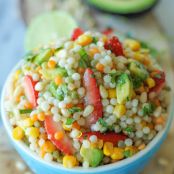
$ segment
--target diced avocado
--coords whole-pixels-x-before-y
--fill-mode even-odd
[[[49,87],[49,90],[53,96],[57,98],[58,100],[62,101],[64,98],[68,93],[68,89],[66,85],[67,84],[63,84],[58,87],[57,86],[54,82],[52,82]]]
[[[133,91],[133,86],[131,78],[128,74],[124,73],[122,73],[117,79],[117,91],[116,89],[117,96],[117,100],[119,104],[123,104],[127,101],[131,99]]]
[[[145,80],[148,76],[149,74],[147,70],[146,69],[143,64],[142,64],[137,61],[131,61],[129,65],[129,69],[132,75],[139,77],[141,80]]]
[[[57,87],[55,83],[53,82],[51,82],[49,86],[49,90],[53,96],[57,98]]]
[[[42,49],[44,50],[40,50],[42,51],[35,57],[34,62],[39,65],[43,63],[44,62],[48,61],[51,56],[52,56],[52,52],[51,49]]]
[[[89,162],[89,164],[91,167],[95,167],[99,165],[101,162],[103,158],[103,151],[99,149],[95,148],[84,148],[82,147],[80,151],[81,156],[83,157],[85,161]]]
[[[56,76],[58,76],[59,75],[64,77],[67,76],[67,70],[66,72],[65,68],[59,67],[52,69],[50,69],[46,68],[46,64],[44,62],[42,65],[42,70],[40,71],[42,75],[44,78],[45,79],[50,80],[54,80]]]

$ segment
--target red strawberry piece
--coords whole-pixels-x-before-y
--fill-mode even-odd
[[[84,86],[86,90],[85,102],[85,106],[90,105],[92,105],[94,107],[94,111],[88,116],[86,120],[87,126],[89,126],[97,122],[99,118],[101,118],[103,114],[103,108],[101,100],[101,98],[99,90],[96,79],[95,79],[93,71],[89,68],[88,67],[85,71],[84,76]]]
[[[100,133],[102,132],[84,132],[79,139],[81,140],[79,141],[81,141],[86,138],[88,139],[91,137],[89,136],[95,135],[98,137],[96,138],[103,140],[105,142],[112,142],[113,144],[117,144],[118,142],[122,140],[123,142],[127,137],[127,136],[123,134],[118,134],[114,132]]]
[[[74,29],[71,39],[71,40],[75,41],[78,37],[84,33],[84,32],[81,28],[77,28],[75,29]]]
[[[72,140],[67,136],[62,126],[61,122],[56,122],[54,121],[52,116],[46,116],[45,121],[45,127],[48,137],[55,146],[61,151],[65,154],[67,154],[72,155],[75,151],[75,150],[72,144]],[[63,136],[64,135],[62,139],[60,140],[55,139],[55,133],[60,131],[63,132]]]
[[[121,43],[117,37],[115,36],[113,36],[110,40],[106,42],[104,46],[105,48],[105,49],[113,51],[111,52],[113,53],[117,56],[123,56],[124,55],[123,50],[122,44]]]
[[[113,33],[113,29],[109,27],[105,29],[102,33],[105,35],[109,35]]]
[[[156,70],[155,74],[154,72],[152,79],[153,78],[155,82],[155,86],[154,87],[150,89],[150,93],[151,92],[159,93],[161,91],[165,84],[165,73],[161,71],[157,70]]]
[[[24,77],[24,86],[25,94],[31,104],[32,104],[32,105],[34,109],[37,105],[38,92],[35,90],[35,86],[37,82],[38,81],[34,81],[31,76],[27,75]]]

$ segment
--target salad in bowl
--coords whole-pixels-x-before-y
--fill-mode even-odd
[[[66,39],[61,39],[58,41],[33,50],[27,54],[18,67],[12,74],[8,83],[8,89],[5,89],[4,105],[4,109],[11,127],[11,134],[14,140],[22,142],[28,149],[48,163],[62,164],[66,168],[75,168],[79,166],[86,168],[102,166],[122,161],[134,156],[148,147],[149,143],[165,128],[168,112],[168,102],[166,99],[169,94],[165,79],[165,73],[151,54],[149,50],[143,47],[141,43],[137,40],[128,38],[121,42],[117,36],[90,31],[84,32],[81,28],[76,28],[70,38]]]

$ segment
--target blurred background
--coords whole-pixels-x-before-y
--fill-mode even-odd
[[[173,9],[174,5],[174,0],[156,0],[157,2],[151,10],[147,10],[143,14],[139,12],[134,15],[127,14],[126,16],[116,14],[112,14],[98,10],[87,3],[87,0],[0,0],[0,54],[1,52],[0,61],[1,59],[0,68],[0,91],[9,72],[15,64],[15,63],[21,59],[25,52],[24,47],[25,35],[27,27],[31,20],[37,15],[45,11],[54,10],[65,10],[73,16],[81,27],[87,30],[93,29],[102,31],[105,28],[109,26],[124,33],[128,33],[139,38],[147,41],[151,45],[155,47],[163,54],[172,58],[174,54],[174,13]],[[167,140],[154,159],[144,171],[143,174],[174,174],[174,151],[170,151],[174,146],[174,139],[173,130],[171,130]],[[5,174],[19,173],[24,174],[30,174],[30,172],[10,145],[4,133],[3,129],[0,125],[0,135],[1,139],[0,144],[0,169]],[[168,67],[163,56],[161,60],[164,68],[167,69]]]

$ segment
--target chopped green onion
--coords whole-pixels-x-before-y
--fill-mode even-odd
[[[78,107],[71,107],[73,108],[69,108],[68,111],[72,114],[76,113],[74,112],[78,112],[82,111],[82,109]]]
[[[99,118],[98,121],[103,127],[107,127],[108,126],[106,122],[101,118]]]
[[[67,125],[71,125],[75,120],[72,118],[67,118],[65,125],[66,124]]]
[[[32,112],[32,109],[23,109],[19,110],[20,114],[27,114]]]

